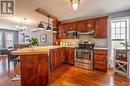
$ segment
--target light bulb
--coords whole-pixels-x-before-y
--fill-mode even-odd
[[[76,11],[78,7],[78,3],[73,3],[72,6],[75,11]]]

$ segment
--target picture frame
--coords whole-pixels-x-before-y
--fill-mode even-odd
[[[47,34],[41,34],[40,37],[40,42],[45,43],[47,42]]]

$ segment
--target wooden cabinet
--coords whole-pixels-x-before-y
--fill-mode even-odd
[[[96,49],[94,49],[94,69],[98,69],[103,71],[107,71],[107,67],[108,55],[107,57],[108,53],[107,55],[108,50]]]
[[[67,34],[67,30],[66,32],[67,26],[64,24],[63,24],[59,26],[59,38],[62,39],[66,38]]]
[[[48,68],[48,54],[29,54],[27,55],[20,55],[20,60],[21,76],[21,86],[47,86],[48,84],[48,75],[49,77],[48,71],[49,73]]]
[[[53,45],[57,45],[57,34],[55,33],[53,33]]]
[[[66,38],[67,34],[67,31],[90,31],[95,30],[95,38],[107,38],[107,17],[105,16],[106,17],[101,17],[90,19],[83,20],[74,22],[61,24],[59,30],[59,38]]]
[[[51,70],[53,70],[63,63],[64,62],[65,62],[64,49],[65,48],[58,48],[56,49],[51,49],[50,52],[50,64]],[[60,53],[59,54],[59,52],[60,52]]]
[[[95,20],[93,19],[90,19],[86,20],[86,27],[87,31],[90,31],[95,30]]]
[[[73,65],[74,65],[74,61],[75,49],[73,48],[66,48],[66,63]]]
[[[99,17],[101,18],[96,18],[95,21],[95,38],[107,38],[107,17]]]
[[[53,26],[57,31],[57,33],[54,33],[53,36],[53,45],[57,45],[60,44],[59,39],[59,27],[61,22],[60,22],[57,20],[53,20]]]
[[[74,65],[74,57],[75,49],[73,48],[59,48],[55,49],[51,49],[50,52],[50,64],[51,70],[53,70],[63,63],[65,62],[65,63],[69,64]]]
[[[74,30],[73,27],[73,23],[68,23],[66,24],[68,28],[67,27],[67,31],[73,31]]]
[[[77,24],[77,30],[80,31],[86,31],[86,29],[85,20],[81,20],[83,21],[78,21]]]

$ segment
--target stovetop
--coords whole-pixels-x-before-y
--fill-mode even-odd
[[[93,50],[94,48],[94,44],[79,44],[79,48],[78,46],[77,49],[82,49]]]

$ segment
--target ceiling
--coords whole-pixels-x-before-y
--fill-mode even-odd
[[[35,12],[35,9],[40,8],[41,8],[49,12],[59,18],[60,21],[64,21],[77,18],[88,17],[97,16],[114,12],[116,12],[130,9],[130,0],[80,0],[80,7],[75,11],[71,8],[70,4],[70,0],[15,0],[15,7],[16,11],[15,12],[15,16],[13,17],[0,17],[0,27],[2,27],[6,26],[8,28],[14,27],[14,26],[19,24],[20,22],[20,18],[27,18],[27,25],[30,27],[36,27],[39,23],[41,21],[47,22],[47,17],[44,16],[40,14]]]

